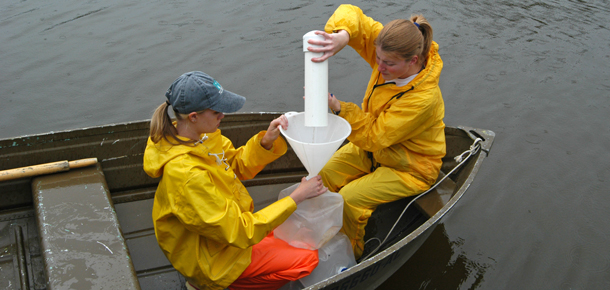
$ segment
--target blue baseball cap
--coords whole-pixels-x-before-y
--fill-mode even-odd
[[[227,113],[237,112],[242,107],[245,102],[245,97],[235,94],[224,89],[218,82],[208,75],[200,71],[194,71],[183,74],[175,80],[169,88],[165,95],[170,105],[178,112],[182,114],[188,114],[192,112],[198,112],[207,109],[211,109],[218,112]]]

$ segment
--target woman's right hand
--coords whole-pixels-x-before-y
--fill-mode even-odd
[[[304,177],[302,178],[301,183],[289,196],[294,200],[297,205],[304,200],[318,196],[327,191],[327,188],[323,184],[321,177],[318,175],[308,180]]]
[[[310,59],[314,62],[322,62],[339,52],[342,49],[348,44],[350,37],[349,33],[344,30],[340,30],[338,33],[329,34],[323,31],[315,31],[314,34],[321,35],[326,39],[322,41],[320,40],[310,39],[308,42],[313,45],[323,46],[321,47],[308,46],[308,50],[314,52],[321,52],[324,54],[320,57]]]
[[[281,116],[271,121],[270,125],[265,134],[261,140],[261,146],[267,150],[271,149],[275,140],[279,137],[280,133],[279,127],[281,126],[285,131],[288,126],[288,120],[285,115],[281,115]]]

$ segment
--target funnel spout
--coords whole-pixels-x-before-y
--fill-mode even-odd
[[[305,113],[300,113],[290,112],[285,114],[288,120],[289,126],[285,131],[281,126],[280,131],[287,140],[293,150],[308,172],[310,178],[317,175],[351,132],[351,126],[346,120],[338,116],[327,113],[328,126],[324,127],[307,127],[305,124]]]

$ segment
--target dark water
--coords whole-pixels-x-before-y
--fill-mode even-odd
[[[610,103],[610,1],[446,1],[434,0],[399,4],[387,1],[354,1],[370,16],[383,23],[420,12],[431,22],[445,65],[440,82],[446,105],[445,123],[489,129],[498,134],[493,149],[470,189],[412,260],[386,285],[387,289],[610,289],[610,127],[607,123]],[[163,94],[171,82],[184,71],[203,70],[216,78],[227,89],[245,95],[248,100],[242,111],[303,111],[303,73],[302,34],[314,29],[321,29],[338,4],[331,1],[59,1],[15,1],[0,2],[0,138],[4,138],[149,118],[154,108],[164,101]],[[349,47],[330,60],[330,90],[341,99],[360,104],[371,69]]]

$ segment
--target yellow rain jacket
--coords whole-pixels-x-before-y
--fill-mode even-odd
[[[361,108],[352,103],[342,102],[339,115],[347,120],[352,126],[352,132],[348,137],[349,143],[336,152],[320,173],[329,190],[340,193],[344,198],[343,232],[350,238],[356,257],[360,257],[364,247],[364,231],[369,218],[378,205],[423,192],[434,183],[439,173],[446,150],[444,128],[444,102],[438,85],[443,63],[438,53],[438,43],[432,43],[424,68],[414,79],[404,86],[398,88],[393,82],[387,83],[378,71],[374,41],[383,28],[382,24],[365,15],[360,8],[350,5],[341,5],[330,18],[325,27],[325,31],[329,33],[345,30],[351,35],[348,44],[371,66],[372,72]]]
[[[253,214],[253,201],[240,180],[252,178],[268,164],[284,154],[287,149],[286,143],[281,137],[276,140],[271,150],[264,149],[260,144],[264,131],[254,136],[242,147],[234,148],[230,140],[224,137],[219,130],[207,135],[208,139],[191,146],[170,144],[164,139],[154,144],[149,137],[144,156],[144,170],[151,177],[162,177],[157,189],[154,201],[152,216],[157,240],[164,253],[173,266],[191,282],[205,289],[224,289],[237,279],[251,262],[252,246],[258,243],[276,227],[286,220],[296,208],[295,202],[288,196]]]
[[[376,167],[385,166],[413,174],[429,182],[434,182],[437,177],[442,163],[441,158],[446,154],[444,127],[444,102],[438,85],[443,63],[438,53],[438,44],[433,42],[424,68],[407,86],[399,87],[392,83],[386,84],[378,70],[374,41],[384,25],[363,14],[360,8],[350,5],[341,5],[330,18],[324,29],[329,33],[345,29],[350,35],[349,45],[357,51],[369,64],[373,69],[361,109],[355,103],[341,102],[340,116],[346,119],[352,126],[352,132],[347,139],[355,145],[368,152],[372,152]]]

